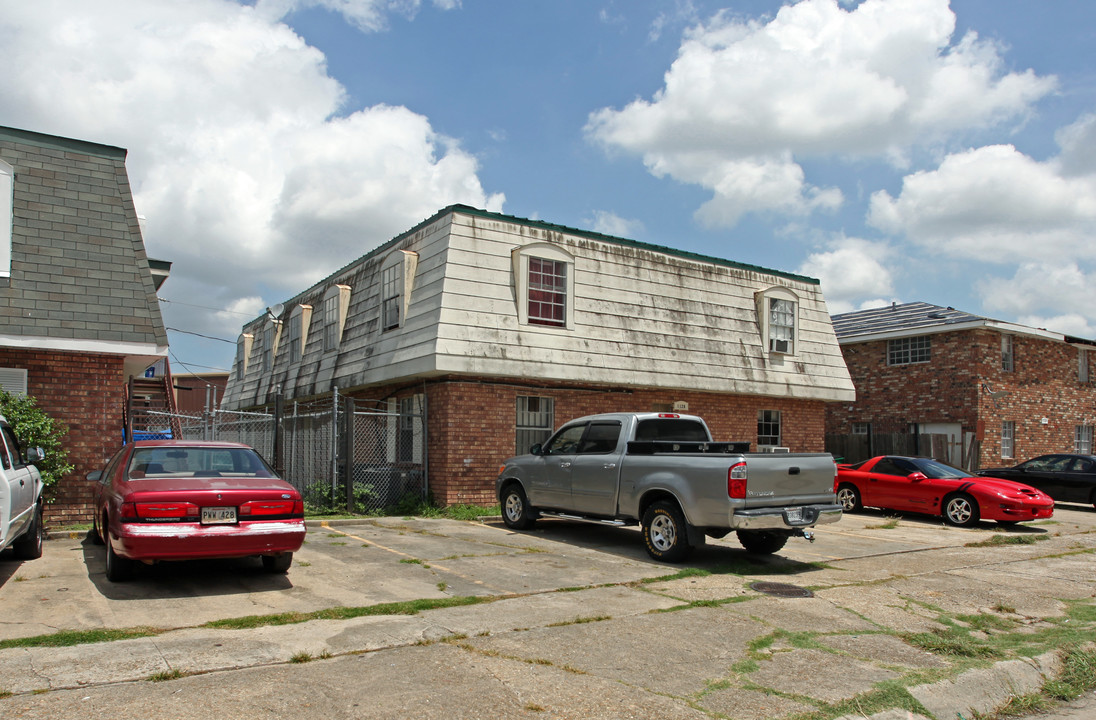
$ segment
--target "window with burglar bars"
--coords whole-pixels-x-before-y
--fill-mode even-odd
[[[382,277],[382,306],[381,311],[382,329],[387,330],[399,327],[400,323],[401,278],[402,265],[394,265],[383,270]]]
[[[530,396],[518,396],[516,402],[516,455],[527,454],[532,445],[542,443],[550,437],[554,426],[554,402],[553,398]]]
[[[931,336],[926,336],[917,337],[892,339],[888,341],[888,365],[899,365],[929,362],[931,358]]]
[[[567,285],[566,281],[567,265],[563,262],[531,257],[529,261],[528,284],[528,321],[532,324],[562,326],[566,324]]]
[[[758,446],[781,446],[781,411],[771,410],[758,410]]]
[[[1001,454],[1002,458],[1015,458],[1015,453],[1014,443],[1015,441],[1015,425],[1014,421],[1003,421],[1001,432]]]
[[[1079,425],[1075,427],[1075,439],[1074,452],[1077,454],[1091,455],[1093,451],[1094,426],[1090,425]]]

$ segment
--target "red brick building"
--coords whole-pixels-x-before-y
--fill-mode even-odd
[[[826,435],[895,433],[942,434],[949,437],[951,463],[972,469],[1013,464],[1047,452],[1092,452],[1096,411],[1096,388],[1093,383],[1092,362],[1096,349],[1094,341],[981,317],[949,308],[919,302],[836,315],[831,319],[856,390],[856,400],[832,404],[826,414]]]
[[[83,475],[100,467],[121,445],[126,381],[167,356],[167,337],[156,298],[157,282],[162,282],[169,264],[147,259],[126,172],[124,149],[0,126],[0,385],[10,392],[33,396],[43,410],[69,427],[65,445],[75,469],[53,492],[54,502],[46,507],[47,522],[90,521],[90,488]]]

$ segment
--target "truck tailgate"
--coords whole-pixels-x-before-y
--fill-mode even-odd
[[[794,454],[784,453],[756,453],[745,456],[748,474],[746,500],[746,507],[776,504],[789,504],[832,501],[836,466],[831,456],[817,453]]]

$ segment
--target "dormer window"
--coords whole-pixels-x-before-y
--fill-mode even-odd
[[[536,243],[516,248],[512,252],[513,273],[519,324],[566,328],[572,328],[574,323],[574,258],[560,247],[547,243]]]
[[[322,310],[322,326],[323,352],[335,351],[340,344],[346,319],[351,289],[346,285],[336,285],[329,288],[324,295]]]
[[[382,332],[402,327],[405,321],[417,266],[418,254],[413,252],[400,250],[390,254],[381,269],[380,306],[380,320]]]
[[[799,298],[790,290],[783,287],[774,287],[756,295],[757,312],[764,347],[769,354],[794,355],[798,352],[798,320]]]
[[[253,335],[249,333],[245,333],[240,335],[237,341],[235,375],[237,379],[243,379],[246,373],[248,365],[248,359],[251,352],[254,339]]]

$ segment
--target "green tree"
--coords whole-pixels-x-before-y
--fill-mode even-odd
[[[63,440],[69,429],[63,423],[50,417],[37,404],[36,400],[29,396],[18,396],[0,389],[0,412],[11,425],[17,437],[25,449],[31,447],[41,447],[46,458],[36,464],[45,485],[48,501],[53,501],[51,489],[67,474],[74,470],[74,466],[67,461],[68,452],[63,445]]]

